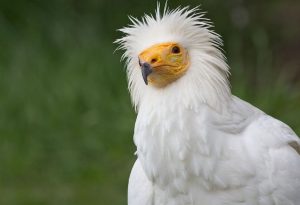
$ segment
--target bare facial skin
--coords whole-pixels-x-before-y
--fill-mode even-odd
[[[173,42],[164,43],[156,44],[145,50],[140,53],[139,58],[139,62],[141,67],[142,75],[146,84],[150,83],[149,84],[154,86],[160,88],[164,87],[173,82],[179,78],[184,75],[189,66],[189,62],[188,53],[186,49],[181,46],[177,43]]]

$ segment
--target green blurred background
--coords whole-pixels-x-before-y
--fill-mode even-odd
[[[115,30],[130,23],[126,15],[140,16],[146,13],[153,12],[156,6],[156,1],[145,2],[141,0],[120,1],[82,0],[54,0],[50,1],[32,0],[0,0],[0,195],[0,205],[79,205],[108,204],[117,205],[126,204],[127,182],[131,167],[135,159],[132,139],[135,116],[129,97],[123,64],[120,60],[121,52],[113,53],[116,47],[112,42],[122,34]],[[174,8],[180,5],[202,6],[203,10],[208,11],[207,15],[215,24],[215,30],[222,35],[225,43],[224,48],[232,73],[231,80],[234,94],[248,101],[290,125],[300,135],[300,25],[300,1],[283,1],[275,0],[271,1],[215,0],[189,1],[169,0],[170,7]]]

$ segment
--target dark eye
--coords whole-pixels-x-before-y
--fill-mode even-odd
[[[154,63],[158,61],[156,60],[158,59],[155,58],[151,59],[151,63],[154,64]]]
[[[177,46],[175,46],[173,47],[171,52],[175,54],[180,53],[180,48]]]

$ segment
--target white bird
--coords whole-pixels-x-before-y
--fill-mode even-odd
[[[158,5],[155,15],[146,15],[140,20],[130,17],[132,24],[122,29],[124,36],[116,41],[125,52],[123,56],[126,60],[129,85],[132,101],[138,113],[134,133],[134,141],[137,148],[137,159],[134,165],[129,179],[128,200],[128,205],[300,205],[300,140],[291,128],[244,101],[232,95],[228,80],[229,68],[220,48],[222,42],[219,35],[210,30],[211,24],[197,8],[191,9],[187,7],[170,10],[166,8],[161,13]]]

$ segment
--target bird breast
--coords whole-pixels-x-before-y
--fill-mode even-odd
[[[244,186],[248,180],[252,177],[255,172],[247,156],[243,150],[243,138],[226,132],[214,127],[211,111],[206,105],[197,110],[184,108],[175,110],[161,109],[155,105],[155,109],[147,107],[141,107],[136,121],[134,139],[137,149],[138,157],[149,180],[166,192],[168,196],[182,196],[182,204],[190,204],[185,201],[196,197],[190,196],[212,190],[238,189]],[[236,162],[242,162],[237,164]]]

